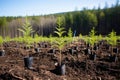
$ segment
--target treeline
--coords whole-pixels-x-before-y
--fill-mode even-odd
[[[35,32],[30,34],[38,33],[36,34],[44,36],[49,36],[50,34],[54,35],[54,31],[56,26],[57,26],[57,17],[61,16],[62,18],[62,26],[64,26],[67,32],[70,27],[74,33],[74,31],[76,31],[76,35],[79,35],[80,33],[84,35],[88,35],[88,34],[92,28],[93,27],[95,27],[95,31],[96,30],[98,35],[100,34],[105,35],[109,34],[113,29],[117,34],[118,36],[120,33],[120,7],[119,0],[117,0],[116,4],[109,8],[108,8],[107,4],[102,10],[99,6],[98,9],[94,9],[90,10],[84,8],[82,11],[76,11],[64,13],[54,14],[47,15],[35,16],[28,16],[29,21],[31,24]],[[7,36],[12,37],[18,37],[23,35],[22,33],[18,31],[18,27],[19,29],[23,24],[25,21],[25,17],[18,16],[20,17],[0,17],[0,35],[4,36],[3,37]]]

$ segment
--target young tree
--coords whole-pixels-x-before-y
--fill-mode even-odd
[[[57,45],[55,45],[59,48],[60,52],[60,66],[62,62],[61,63],[62,59],[62,51],[61,53],[63,46],[64,48],[65,42],[63,38],[63,34],[67,31],[64,30],[66,29],[62,27],[62,17],[58,17],[57,20],[57,24],[56,31],[53,31],[58,35],[59,39],[56,40]]]
[[[68,37],[72,37],[73,35],[72,29],[70,28],[69,27],[68,33]]]
[[[24,36],[25,37],[29,37],[30,35],[33,31],[33,30],[31,25],[28,21],[26,16],[26,21],[23,25],[22,28],[17,29],[22,32]]]
[[[95,35],[96,33],[94,26],[89,33],[90,41],[91,47],[92,45],[92,51],[95,43],[96,43],[97,39]]]
[[[108,40],[109,44],[113,45],[111,46],[116,46],[117,44],[117,38],[116,33],[113,29],[112,32],[111,31],[109,35],[108,33],[109,41]]]
[[[3,39],[1,35],[0,38],[0,47],[2,47],[4,39],[3,41]]]

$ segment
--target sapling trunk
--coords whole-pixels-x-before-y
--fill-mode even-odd
[[[52,48],[52,40],[50,38],[50,46],[51,44],[50,48]]]
[[[94,49],[94,45],[90,46],[92,47],[92,50],[91,54],[93,54],[93,49],[94,51],[93,47]]]
[[[2,44],[0,45],[1,47],[0,56],[4,56],[5,54],[4,50],[2,45],[4,44]]]
[[[93,45],[91,46],[92,48],[92,53],[93,51]]]
[[[112,56],[113,54],[113,46],[111,47],[112,49]]]
[[[3,51],[3,44],[1,44],[1,48]]]
[[[62,56],[61,52],[62,52],[60,48],[60,67],[62,62],[61,59],[62,61]]]

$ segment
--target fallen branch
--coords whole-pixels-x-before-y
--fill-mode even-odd
[[[16,62],[16,60],[11,60],[7,60],[4,62]],[[21,62],[19,61],[24,61],[22,60],[17,60],[17,61]]]
[[[15,75],[12,73],[11,72],[12,77],[13,77],[20,80],[27,80],[23,78]]]

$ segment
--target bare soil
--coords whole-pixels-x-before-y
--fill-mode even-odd
[[[88,54],[85,54],[84,48],[85,50],[86,46],[86,45],[79,42],[73,44],[73,43],[69,45],[66,45],[62,52],[62,62],[64,62],[66,66],[66,74],[64,75],[58,75],[57,72],[53,71],[55,70],[55,63],[58,62],[59,62],[59,51],[56,47],[56,52],[53,54],[48,52],[51,48],[50,49],[50,44],[49,44],[45,42],[41,44],[40,44],[39,43],[37,47],[39,47],[41,51],[36,53],[34,49],[34,43],[31,47],[30,45],[30,49],[25,48],[25,44],[24,43],[12,42],[6,42],[8,43],[4,43],[3,49],[5,50],[5,54],[4,56],[0,56],[0,80],[120,80],[120,50],[119,46],[117,46],[119,50],[118,49],[117,57],[117,61],[115,62],[113,61],[112,63],[109,59],[109,53],[110,55],[112,53],[111,48],[107,49],[106,48],[106,44],[105,43],[99,46],[99,49],[96,51],[92,51],[96,53],[96,60],[92,60],[90,59]],[[24,57],[26,57],[27,56],[32,56],[33,58],[33,66],[32,64],[33,69],[29,69],[25,67],[24,62]],[[78,46],[77,53],[76,50],[74,54],[70,54],[69,52],[69,48],[75,47],[73,46]],[[116,54],[117,53],[113,53],[112,55]],[[45,46],[46,44],[47,46],[47,47]],[[40,46],[41,45],[42,45],[42,47]]]

